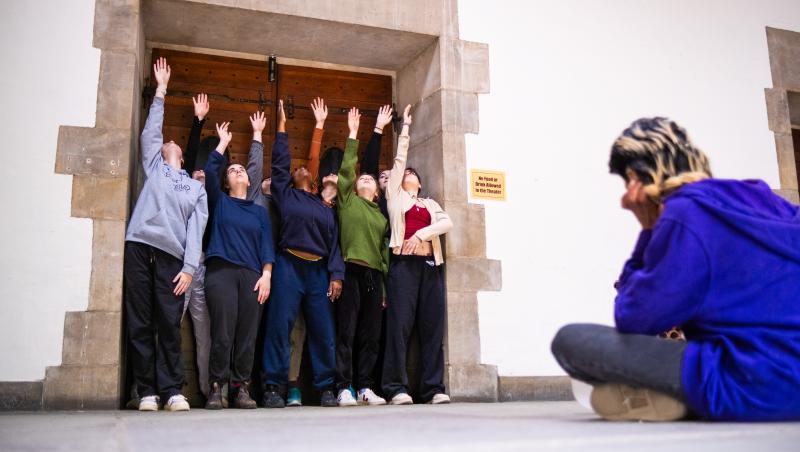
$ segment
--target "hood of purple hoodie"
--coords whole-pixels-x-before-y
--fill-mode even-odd
[[[708,214],[727,226],[730,233],[736,234],[773,253],[781,255],[796,262],[800,262],[800,209],[774,193],[770,187],[762,180],[742,180],[708,179],[683,186],[667,198],[664,203],[669,203],[672,199],[690,198]]]

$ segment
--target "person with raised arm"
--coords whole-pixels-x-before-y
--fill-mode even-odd
[[[383,279],[388,270],[388,249],[384,245],[384,239],[388,229],[388,223],[377,203],[379,196],[378,184],[374,174],[363,173],[356,177],[356,165],[358,157],[358,145],[357,134],[361,116],[357,108],[352,108],[348,115],[349,136],[346,143],[344,157],[338,179],[338,211],[340,226],[342,252],[345,263],[345,280],[341,298],[337,304],[337,399],[339,406],[352,406],[357,404],[376,405],[385,405],[386,401],[372,390],[374,367],[378,359],[382,317],[382,302],[384,295]],[[356,372],[357,401],[350,390],[355,366]],[[353,348],[357,349],[357,363],[353,359]]]
[[[444,367],[443,344],[445,307],[442,266],[444,262],[440,237],[452,229],[453,223],[447,214],[435,200],[419,196],[422,186],[419,172],[406,166],[409,142],[409,130],[412,120],[409,104],[404,110],[402,131],[399,137],[396,155],[388,183],[386,195],[390,220],[392,257],[389,269],[386,345],[382,378],[382,390],[392,405],[413,404],[412,398],[408,393],[408,380],[406,370],[406,354],[411,332],[416,324],[420,340],[420,361],[421,367],[420,398],[423,402],[437,404],[450,402],[443,381]]]
[[[385,126],[391,123],[393,110],[390,105],[385,105],[379,108],[375,126],[360,163],[360,172],[363,174],[370,174],[378,180],[379,192],[378,204],[380,207],[381,211],[388,220],[389,216],[385,193],[389,177],[390,170],[379,171],[379,165],[381,148],[383,133]]]
[[[225,193],[218,178],[219,170],[224,161],[223,155],[233,135],[228,130],[229,122],[216,126],[220,141],[215,152],[210,154],[205,169],[210,207],[213,211],[210,242],[206,254],[206,291],[211,323],[212,342],[209,369],[210,392],[205,409],[223,409],[222,386],[229,380],[234,393],[233,406],[237,408],[252,409],[258,406],[251,397],[249,385],[252,371],[260,308],[270,294],[272,269],[275,258],[270,218],[265,209],[247,198],[250,181],[246,170],[242,165],[232,164],[226,169]],[[256,112],[250,119],[253,129],[253,147],[260,147],[262,132],[267,122],[263,112]]]
[[[333,304],[340,296],[344,277],[344,265],[339,247],[338,229],[333,210],[327,207],[319,197],[311,192],[313,183],[308,170],[302,167],[290,174],[291,159],[286,131],[286,119],[281,100],[278,109],[278,131],[272,152],[272,174],[271,193],[279,208],[282,224],[274,275],[273,294],[267,309],[263,358],[265,380],[264,405],[270,408],[282,408],[286,404],[281,392],[288,382],[290,359],[289,337],[300,309],[305,316],[315,387],[321,394],[321,406],[337,406],[334,390],[335,376],[335,330]]]
[[[153,66],[157,88],[141,137],[142,161],[145,177],[144,185],[136,203],[126,234],[124,266],[126,324],[129,342],[128,355],[139,400],[138,409],[142,411],[157,411],[161,400],[165,400],[164,408],[169,411],[185,411],[190,409],[187,399],[180,393],[184,378],[181,351],[180,324],[185,294],[200,264],[202,248],[202,239],[208,216],[206,192],[202,183],[192,179],[182,168],[183,153],[180,147],[172,141],[164,144],[162,131],[164,114],[164,103],[170,76],[170,68],[164,58],[159,58]]]

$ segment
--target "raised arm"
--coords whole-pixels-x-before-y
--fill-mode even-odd
[[[164,112],[164,102],[170,75],[170,68],[167,64],[166,59],[162,57],[157,60],[153,67],[155,78],[157,85],[155,96],[150,107],[150,111],[141,135],[142,157],[142,162],[146,177],[148,177],[159,169],[163,161],[160,148],[164,145],[162,132]]]
[[[275,141],[272,150],[272,173],[271,192],[276,203],[280,207],[285,199],[290,189],[291,179],[290,168],[291,162],[291,158],[288,147],[288,138],[285,127],[286,119],[282,101],[280,99],[278,109],[278,128]]]
[[[253,136],[249,153],[247,168],[247,172],[250,184],[247,191],[247,199],[253,201],[256,197],[261,195],[261,182],[263,178],[263,155],[264,151],[262,139],[262,133],[266,125],[266,117],[264,113],[259,111],[250,116],[250,120],[253,131]]]
[[[184,168],[190,175],[195,168],[202,130],[206,116],[210,108],[206,94],[201,93],[195,98],[194,96],[192,99],[194,107],[194,115],[186,150],[184,154]]]
[[[206,175],[206,184],[209,209],[213,212],[218,201],[219,197],[223,195],[221,188],[222,184],[220,179],[222,172],[222,167],[225,161],[224,154],[228,145],[232,138],[232,133],[228,131],[229,121],[222,124],[215,124],[220,141],[215,151],[210,153],[204,170]]]
[[[384,127],[391,121],[392,109],[390,105],[380,107],[375,127],[361,160],[360,168],[360,172],[374,175],[377,179],[379,175],[379,164],[383,132]]]
[[[341,206],[346,206],[355,195],[353,189],[356,177],[355,167],[357,159],[358,142],[357,135],[361,116],[357,108],[351,108],[348,114],[348,118],[349,136],[347,140],[342,164],[339,171],[338,184],[338,195]]]
[[[406,167],[408,147],[409,145],[409,128],[412,122],[412,118],[410,114],[411,105],[409,104],[405,108],[403,116],[403,125],[401,133],[398,139],[397,151],[391,171],[386,194],[387,200],[397,195],[402,188],[402,182]]]
[[[308,169],[312,183],[312,191],[315,191],[321,187],[316,187],[316,183],[319,175],[321,145],[324,129],[324,123],[328,115],[328,111],[323,99],[318,97],[310,104],[315,117],[316,122],[311,141],[309,150],[308,165]]]

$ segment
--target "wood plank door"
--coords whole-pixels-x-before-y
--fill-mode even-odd
[[[318,96],[324,98],[329,112],[326,122],[322,145],[322,152],[331,147],[338,147],[344,149],[349,130],[347,124],[347,112],[350,107],[360,108],[362,116],[358,137],[360,141],[359,154],[363,153],[374,127],[378,109],[381,105],[392,104],[392,80],[390,76],[286,65],[278,65],[278,73],[277,94],[279,99],[283,99],[288,118],[287,129],[293,169],[307,163],[309,146],[315,124],[315,120],[310,105],[313,99]],[[387,126],[384,131],[385,137],[382,141],[381,168],[385,169],[390,167],[393,156],[392,148],[393,138],[391,126]]]
[[[215,126],[217,122],[231,121],[230,129],[234,136],[227,150],[231,162],[246,165],[252,134],[249,115],[259,110],[265,111],[267,118],[267,126],[264,131],[265,157],[269,157],[275,130],[275,84],[268,81],[268,66],[266,60],[261,61],[209,55],[162,49],[153,49],[152,59],[165,57],[172,70],[165,105],[164,136],[165,141],[173,140],[184,149],[187,144],[194,114],[191,98],[199,93],[209,94],[210,111],[205,122],[202,134],[203,138],[216,135]],[[151,73],[151,87],[155,89],[155,80]]]

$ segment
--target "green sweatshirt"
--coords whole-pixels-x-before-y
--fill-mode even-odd
[[[357,160],[358,140],[348,139],[346,143],[345,151],[341,167],[338,176],[338,212],[340,223],[340,238],[343,257],[346,262],[355,262],[380,271],[387,275],[389,259],[388,250],[384,240],[389,223],[381,212],[378,204],[359,197],[354,190],[357,177],[355,170]]]

